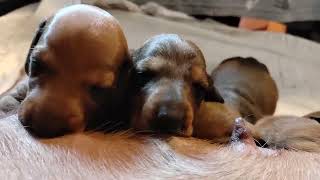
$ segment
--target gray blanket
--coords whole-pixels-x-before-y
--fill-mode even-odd
[[[297,21],[314,20],[320,20],[320,0],[195,0],[153,0],[153,1],[172,9],[182,11],[189,14],[196,15],[223,16],[248,16],[257,17],[265,19],[270,19],[283,22]],[[131,0],[134,2],[140,4],[150,1],[148,0]]]

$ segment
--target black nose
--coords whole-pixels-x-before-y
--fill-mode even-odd
[[[184,108],[181,106],[161,106],[159,109],[157,116],[153,123],[153,129],[160,132],[169,133],[175,133],[180,132],[183,130],[184,126],[184,120],[185,122],[184,116],[185,118],[184,113],[185,115]]]

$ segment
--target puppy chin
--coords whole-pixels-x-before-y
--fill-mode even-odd
[[[76,133],[84,132],[86,128],[86,124],[83,119],[84,118],[76,117],[72,117],[68,120],[69,128],[70,126],[70,131]]]
[[[181,135],[182,136],[187,137],[191,137],[193,133],[193,126],[190,126],[186,128],[187,129],[183,131]]]
[[[136,132],[141,133],[154,133],[153,129],[152,131],[149,125],[146,120],[145,121],[142,117],[138,116],[134,116],[134,117],[131,123],[131,126]]]
[[[18,109],[17,116],[18,114],[18,119],[21,123],[23,126],[25,123],[25,119],[31,114],[29,113],[32,105],[32,103],[26,103],[25,99],[21,104],[19,108]]]

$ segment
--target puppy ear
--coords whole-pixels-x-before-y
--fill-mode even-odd
[[[29,74],[29,67],[30,57],[32,52],[34,48],[37,44],[43,33],[44,29],[43,29],[47,23],[47,20],[44,21],[40,23],[36,32],[36,34],[33,39],[26,58],[25,67],[25,71],[28,76]]]
[[[209,75],[207,75],[209,84],[209,86],[206,90],[205,99],[204,97],[205,101],[210,102],[215,102],[224,103],[224,99],[223,98],[220,94],[217,88],[215,88],[215,87],[212,80]]]

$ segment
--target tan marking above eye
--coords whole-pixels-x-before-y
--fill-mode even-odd
[[[115,79],[115,74],[112,72],[107,72],[109,73],[105,73],[104,77],[103,75],[103,81],[102,79],[103,85],[104,86],[112,86],[113,83]]]
[[[143,71],[147,70],[152,71],[160,71],[163,67],[167,68],[173,65],[172,63],[165,60],[161,58],[155,57],[153,58],[147,58],[139,61],[136,66],[138,70],[142,70]]]

